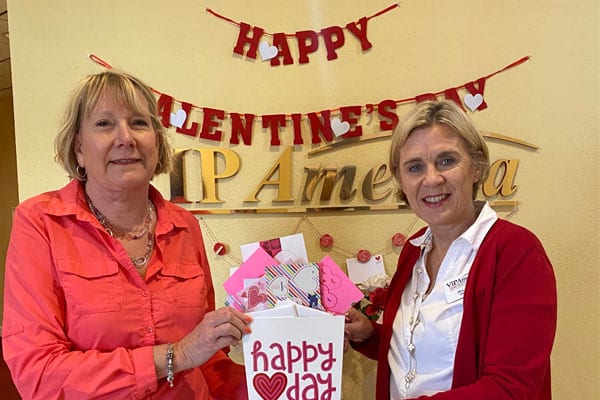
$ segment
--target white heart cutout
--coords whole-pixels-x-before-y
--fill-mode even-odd
[[[334,117],[336,118],[331,119],[331,127],[335,136],[338,137],[346,133],[350,130],[350,124],[346,121],[341,122],[340,118]]]
[[[483,97],[482,95],[478,93],[474,95],[473,95],[469,93],[464,96],[464,101],[467,106],[471,111],[475,111],[483,102]]]
[[[262,60],[265,61],[269,60],[277,56],[278,52],[278,48],[274,46],[271,46],[268,42],[262,41],[259,45],[259,50]]]
[[[187,114],[185,110],[181,109],[175,113],[171,113],[170,116],[170,124],[178,128],[181,128],[185,122],[187,117]]]
[[[297,287],[307,292],[313,292],[319,288],[319,272],[317,268],[312,266],[306,266],[295,273],[291,280]]]

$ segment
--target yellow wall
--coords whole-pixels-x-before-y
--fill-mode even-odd
[[[242,1],[128,1],[107,0],[92,2],[57,0],[50,2],[9,0],[10,31],[20,200],[67,183],[65,174],[53,161],[52,142],[66,95],[82,76],[103,69],[86,58],[92,52],[119,68],[134,73],[156,88],[197,105],[257,114],[304,112],[409,97],[466,83],[529,54],[531,61],[487,80],[485,94],[489,109],[472,114],[480,129],[516,137],[541,147],[537,153],[490,141],[492,157],[521,159],[517,177],[519,210],[512,220],[533,230],[543,241],[556,270],[559,293],[559,324],[553,359],[553,383],[555,399],[596,399],[600,397],[599,304],[599,99],[599,14],[597,1],[441,1],[427,0],[402,2],[400,7],[368,22],[368,38],[373,44],[372,51],[361,53],[356,41],[348,38],[338,60],[326,62],[323,49],[312,55],[310,64],[271,67],[259,61],[253,62],[231,55],[238,28],[205,12],[207,6],[234,20],[260,26],[272,33],[341,25],[375,13],[391,4],[389,0],[267,1],[250,3]],[[384,252],[387,271],[393,273],[397,252],[386,250],[392,233],[405,231],[413,217],[409,212],[364,212],[308,214],[308,220],[322,233],[331,233],[339,247],[331,256],[343,266],[345,254],[364,248]],[[303,214],[206,215],[204,229],[231,246],[232,256],[239,258],[239,244],[293,233]],[[239,174],[221,185],[222,198],[234,203],[248,196],[286,146],[269,147],[268,136],[256,125],[253,145],[233,148],[243,159]],[[386,158],[388,141],[383,140],[309,158],[310,145],[294,146],[294,193],[301,191],[303,167],[309,164],[357,165],[361,174]],[[371,399],[374,382],[374,365],[348,353],[344,368],[344,399]],[[324,254],[309,224],[302,224],[298,230],[304,233],[310,258],[318,261]],[[228,257],[211,260],[214,280],[218,289],[235,261]],[[212,147],[212,143],[180,135],[171,130],[174,147]],[[260,205],[269,206],[272,191],[264,190]],[[376,132],[364,119],[367,133]],[[223,302],[223,290],[217,291],[218,302]],[[283,135],[285,145],[290,145],[289,135]]]

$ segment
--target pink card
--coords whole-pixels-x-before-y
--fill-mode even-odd
[[[364,295],[333,260],[330,256],[325,256],[318,264],[320,268],[321,301],[326,311],[338,314],[343,314],[351,307],[353,303],[357,302],[362,299]]]
[[[246,259],[246,261],[222,284],[226,292],[241,304],[245,303],[244,299],[239,298],[239,294],[242,293],[245,288],[245,279],[259,278],[264,276],[266,266],[280,264],[270,256],[267,253],[263,248],[259,247]],[[238,308],[233,302],[232,306]]]

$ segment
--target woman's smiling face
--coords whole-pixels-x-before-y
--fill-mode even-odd
[[[438,227],[443,228],[461,227],[472,222],[474,209],[473,200],[473,185],[477,180],[479,175],[460,137],[453,132],[450,128],[442,124],[435,124],[419,128],[411,132],[400,152],[399,163],[399,179],[402,190],[406,197],[411,208],[417,215],[434,229]]]
[[[146,188],[154,174],[158,158],[158,148],[155,131],[152,127],[150,116],[147,105],[140,104],[139,108],[143,113],[137,113],[116,102],[111,89],[100,97],[95,107],[82,119],[79,131],[75,139],[75,151],[79,165],[85,168],[87,173],[87,185],[92,185],[101,190],[128,190],[138,188]]]

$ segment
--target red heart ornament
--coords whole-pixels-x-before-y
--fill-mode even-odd
[[[256,391],[263,400],[277,400],[284,391],[287,385],[287,376],[281,372],[277,372],[270,377],[264,373],[256,374],[253,379],[253,385]]]

